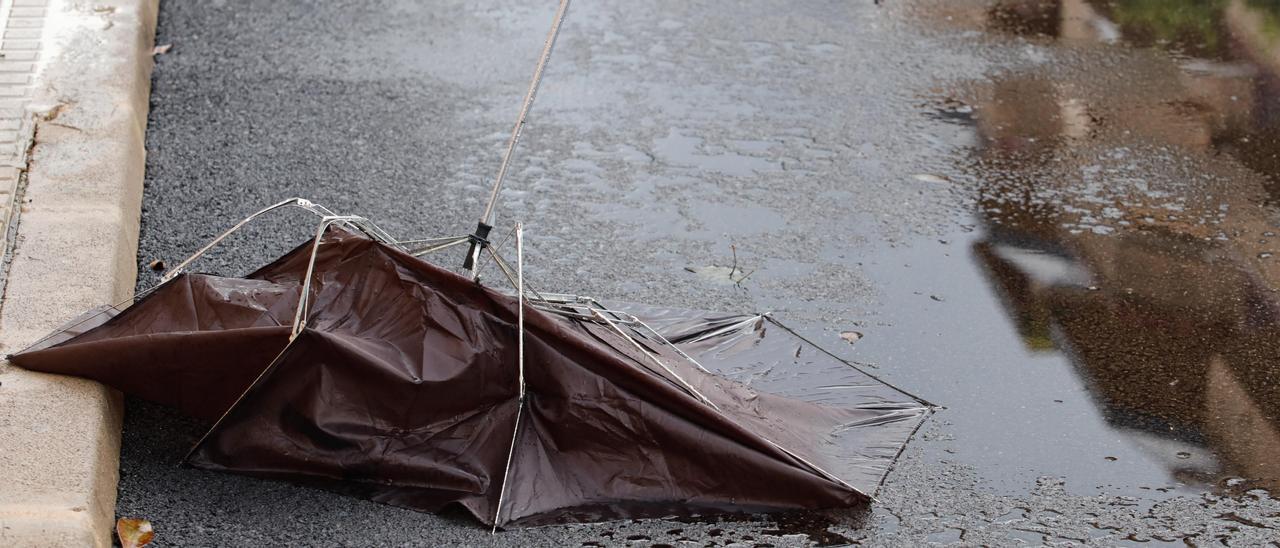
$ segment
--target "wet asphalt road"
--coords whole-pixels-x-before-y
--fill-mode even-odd
[[[971,0],[748,2],[727,10],[722,3],[577,1],[572,7],[508,182],[498,222],[526,222],[528,273],[544,287],[659,304],[723,310],[772,310],[836,352],[943,406],[912,443],[871,508],[780,517],[631,522],[518,530],[491,536],[462,514],[425,515],[286,484],[180,468],[176,461],[204,430],[164,410],[132,399],[127,410],[118,512],[152,520],[161,545],[603,545],[1012,544],[1259,545],[1280,535],[1280,504],[1265,493],[1280,482],[1280,394],[1271,378],[1280,368],[1275,247],[1280,58],[1270,29],[1276,8],[1258,0],[1187,3]],[[158,281],[144,266],[159,258],[172,266],[239,217],[295,194],[375,220],[397,235],[461,234],[474,224],[553,9],[552,2],[255,2],[166,0],[156,41],[174,48],[156,59],[138,287]],[[241,273],[308,237],[308,219],[300,215],[267,219],[202,264],[201,271]],[[691,273],[685,268],[732,263],[731,252],[752,275],[741,287]],[[865,334],[853,347],[837,337],[845,329]]]

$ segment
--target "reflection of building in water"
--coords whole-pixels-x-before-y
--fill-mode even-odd
[[[1124,120],[1131,130],[1153,131],[1189,144],[1201,144],[1234,154],[1238,159],[1271,180],[1268,190],[1280,201],[1280,73],[1280,2],[1269,0],[1168,0],[1160,3],[1147,0],[999,0],[986,9],[985,18],[988,27],[1017,34],[1056,37],[1065,41],[1084,43],[1111,43],[1121,40],[1140,47],[1162,47],[1173,50],[1182,61],[1179,81],[1187,97],[1158,106],[1156,111]],[[1192,125],[1170,133],[1162,127],[1146,127],[1148,123],[1167,124],[1179,121]],[[1063,111],[1080,106],[1061,105]]]
[[[1001,292],[1030,349],[1058,348],[1068,353],[1113,426],[1149,435],[1142,438],[1186,481],[1208,481],[1220,473],[1261,479],[1269,486],[1280,486],[1280,470],[1265,459],[1239,459],[1259,455],[1243,440],[1276,439],[1276,418],[1280,416],[1280,396],[1269,383],[1280,376],[1280,335],[1269,290],[1232,262],[1227,251],[1199,240],[1159,231],[1144,235],[1061,235],[1042,241],[1034,232],[995,226],[975,249]],[[1222,470],[1196,457],[1199,453],[1179,447],[1180,443],[1207,447],[1221,459]]]
[[[1139,89],[1124,77],[1066,78],[1034,71],[1003,79],[973,94],[974,123],[980,138],[975,162],[983,184],[978,209],[988,235],[974,247],[1030,349],[1068,353],[1112,424],[1130,434],[1186,481],[1211,481],[1223,474],[1257,479],[1263,487],[1280,490],[1280,292],[1280,241],[1277,212],[1260,204],[1280,197],[1280,33],[1269,34],[1258,22],[1280,14],[1280,3],[1265,13],[1251,0],[1205,2],[1195,7],[1206,21],[1181,21],[1179,28],[1159,28],[1123,0],[1097,5],[1077,0],[1004,0],[987,13],[991,26],[1079,41],[1110,42],[1118,32],[1126,42],[1181,44],[1181,52],[1205,57],[1175,57],[1179,66],[1150,66],[1150,55],[1115,70],[1146,71],[1142,82],[1165,82],[1164,90]],[[1127,180],[1124,155],[1131,150],[1173,150],[1172,157],[1193,157],[1196,169],[1185,171],[1145,166],[1169,182]]]

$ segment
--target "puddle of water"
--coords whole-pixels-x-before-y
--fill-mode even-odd
[[[1054,38],[1062,45],[1083,47],[1114,44],[1152,50],[1156,66],[1130,72],[1129,67],[1092,64],[1092,74],[1060,75],[1056,78],[1003,78],[995,102],[1010,104],[999,121],[986,117],[1004,129],[986,137],[1009,152],[1018,146],[1042,151],[1069,137],[1085,137],[1088,133],[1116,128],[1130,132],[1133,141],[1149,140],[1231,155],[1242,164],[1268,178],[1267,191],[1275,196],[1280,179],[1280,55],[1280,5],[1272,0],[999,0],[972,16],[986,21],[987,28],[1008,33]],[[982,108],[972,103],[940,109],[932,116],[971,122],[967,109]],[[1098,83],[1116,93],[1117,101],[1105,101],[1088,93]],[[1038,113],[1033,122],[1013,117]],[[1015,97],[1015,92],[1026,92],[1028,97]]]
[[[687,136],[673,129],[667,136],[655,139],[653,144],[655,156],[672,165],[681,166],[697,166],[704,170],[719,172],[732,176],[748,176],[761,172],[781,170],[781,164],[759,157],[747,155],[751,153],[761,153],[767,151],[771,143],[756,141],[737,141],[733,143],[743,154],[725,147],[715,147],[705,144],[702,138],[695,136]]]
[[[946,528],[941,531],[936,532],[927,536],[924,540],[928,543],[948,544],[961,541],[963,538],[963,530],[955,528]]]
[[[731,205],[708,202],[693,202],[689,207],[695,219],[705,227],[700,231],[689,231],[684,233],[693,236],[702,236],[721,241],[726,235],[731,236],[754,235],[781,229],[786,227],[786,221],[776,210],[760,205]]]
[[[1054,324],[1036,317],[1026,320],[1007,304],[1003,279],[985,264],[990,234],[957,232],[942,238],[949,243],[932,242],[882,250],[863,262],[864,271],[879,285],[884,306],[874,324],[862,328],[865,335],[855,347],[854,357],[893,371],[895,380],[912,389],[927,391],[931,400],[947,408],[935,417],[948,423],[944,439],[922,440],[936,459],[969,465],[991,481],[991,488],[1017,494],[1047,471],[1072,478],[1071,488],[1083,495],[1120,488],[1130,493],[1142,486],[1167,488],[1181,482],[1160,463],[1177,460],[1174,450],[1152,452],[1132,442],[1097,403],[1092,388],[1073,363],[1076,349],[1059,345]],[[1043,258],[1042,264],[1027,260],[1041,280],[1067,280],[1076,289],[1076,271]]]
[[[1157,498],[1182,490],[1219,490],[1225,478],[1246,477],[1250,486],[1280,489],[1280,384],[1280,268],[1276,263],[1280,214],[1274,207],[1280,188],[1280,3],[1268,0],[999,1],[978,6],[967,18],[1000,32],[1051,39],[1047,60],[1004,73],[941,101],[929,117],[971,130],[972,156],[963,169],[976,181],[975,232],[946,236],[952,245],[925,244],[882,252],[867,269],[885,287],[886,321],[897,327],[869,334],[857,347],[859,358],[927,365],[894,370],[944,404],[954,440],[930,441],[946,451],[939,458],[969,463],[990,478],[1020,478],[1044,469],[1071,478],[1070,488]],[[942,294],[946,302],[930,302],[929,294]]]
[[[1239,26],[1243,22],[1272,37],[1280,30],[1280,18],[1275,15],[1276,2],[1269,0],[999,0],[989,7],[987,20],[989,29],[1023,36],[1040,36],[1060,39],[1125,45],[1142,48],[1153,47],[1167,51],[1177,56],[1226,60],[1236,56]]]

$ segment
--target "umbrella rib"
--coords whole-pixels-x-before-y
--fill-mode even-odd
[[[37,347],[51,338],[71,330],[104,314],[109,310],[114,310],[121,312],[129,307],[121,308],[126,302],[135,301],[128,306],[136,305],[136,302],[165,284],[167,280],[133,295],[103,309],[98,312],[87,316],[75,322],[65,326],[42,337],[28,346],[26,352]]]
[[[187,462],[205,442],[246,397],[252,391],[264,380],[267,375],[277,367],[281,359],[291,347],[295,339],[291,337],[280,351],[254,380],[223,413],[219,418],[191,448],[182,460]]]
[[[609,319],[597,309],[591,308],[592,312],[643,354],[655,362],[664,370],[671,375],[687,390],[698,399],[718,411],[721,409],[676,373],[656,356],[646,350],[612,321]]]
[[[507,265],[500,255],[496,254],[490,246],[485,247],[494,259],[496,264],[503,272],[512,286],[518,288],[518,284],[515,278],[511,274],[509,265]],[[535,300],[544,302],[548,302],[541,293],[530,285],[528,289],[530,293],[532,293]]]
[[[525,302],[523,268],[523,230],[522,223],[516,223],[515,227],[516,235],[517,260],[518,324],[519,335],[518,344],[518,351],[519,359],[518,363],[520,395],[522,401],[525,396],[524,357],[525,344],[524,309]]]
[[[512,436],[511,442],[502,478],[502,485],[500,489],[499,496],[495,509],[491,534],[496,534],[502,509],[502,504],[505,497],[506,487],[519,430],[521,416],[524,405],[523,398],[520,398],[518,406]]]
[[[182,272],[184,268],[207,252],[212,248],[256,218],[269,212],[287,206],[297,206],[321,216],[333,213],[321,206],[315,205],[307,200],[294,197],[263,208],[243,219],[208,243],[191,256],[177,265],[164,276],[162,282],[172,278]]]
[[[341,222],[350,224],[374,239],[386,244],[399,246],[392,237],[375,224],[363,217],[351,216],[339,216],[324,206],[312,202],[304,198],[294,197],[264,208],[246,217],[215,238],[185,260],[180,263],[162,277],[161,283],[168,281],[184,271],[186,267],[206,253],[211,249],[255,219],[267,213],[284,207],[291,206],[303,209],[323,218],[333,218],[344,217]]]
[[[508,281],[513,287],[517,286],[517,282],[510,272],[505,264],[492,249],[491,247],[486,246],[485,248],[494,258],[495,263],[506,277]]]
[[[826,354],[830,357],[836,360],[878,382],[885,385],[894,390],[913,399],[927,407],[934,408],[941,407],[935,404],[884,380],[877,376],[855,365],[856,362],[851,362],[834,354],[823,347],[818,345],[794,330],[779,321],[768,314],[762,314],[763,317],[770,322],[788,332],[810,346]]]
[[[705,373],[710,373],[710,371],[700,363],[673,343],[668,340],[649,325],[633,315],[628,315],[637,323],[642,326],[659,339],[663,343],[670,347],[681,356],[696,366]]]
[[[683,342],[694,343],[702,341],[737,329],[744,325],[760,320],[764,316],[760,314],[750,315],[747,319],[707,332],[703,333],[693,338]]]
[[[469,238],[469,236],[450,236],[446,237],[424,238],[402,240],[398,240],[391,242],[397,245],[403,246],[411,244],[419,244],[452,241],[461,238]]]
[[[517,285],[518,307],[517,323],[518,331],[518,383],[519,391],[518,406],[510,445],[503,474],[503,478],[494,514],[492,534],[496,533],[500,518],[519,429],[521,415],[523,410],[526,392],[524,373],[524,342],[525,337],[524,320],[524,308],[525,302],[523,278],[523,249],[522,224],[517,222],[514,228],[515,232],[517,255]]]
[[[419,257],[457,245],[470,241],[470,236],[463,236],[449,239],[451,240],[446,243],[441,244],[419,249],[414,249],[410,251],[410,254],[416,257]]]
[[[858,489],[837,476],[827,471],[792,451],[762,435],[758,434],[764,440],[776,448],[800,462],[827,479],[835,482],[857,493],[867,497],[874,502],[878,500],[875,497]]]
[[[570,318],[600,323],[593,313],[589,314],[578,311],[579,308],[591,311],[593,308],[611,314],[616,322],[631,327],[636,323],[637,319],[632,315],[610,309],[601,304],[592,297],[557,293],[546,293],[537,295],[543,300],[541,304],[534,303],[535,308]]]

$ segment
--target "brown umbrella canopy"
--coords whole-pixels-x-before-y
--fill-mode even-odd
[[[561,310],[527,303],[520,321],[520,299],[481,285],[361,234],[332,227],[316,247],[312,241],[243,279],[181,273],[118,314],[102,314],[11,358],[23,368],[90,378],[216,423],[187,457],[193,466],[297,481],[427,512],[457,502],[486,524],[503,525],[671,515],[720,510],[756,511],[847,506],[866,501],[928,409],[921,402],[848,366],[764,315],[716,315],[616,303],[594,318],[571,306]],[[315,260],[304,320],[295,330],[295,319],[313,251]]]

